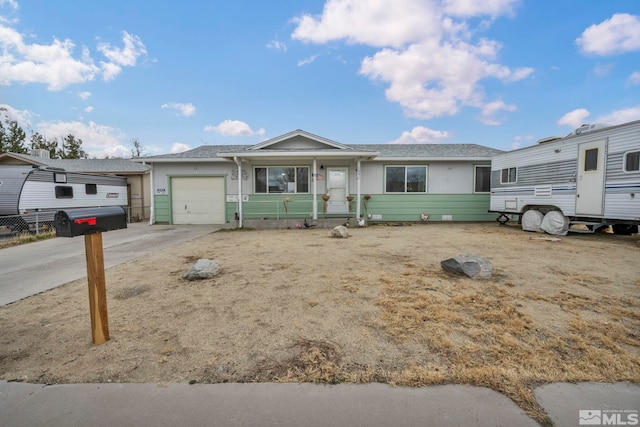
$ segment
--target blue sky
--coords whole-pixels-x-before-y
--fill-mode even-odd
[[[299,128],[342,143],[475,143],[505,150],[533,144],[539,138],[567,134],[582,123],[620,123],[640,119],[640,1],[634,0],[377,0],[167,1],[0,0],[0,106],[25,128],[58,139],[70,133],[83,140],[83,147],[92,157],[129,156],[133,139],[138,139],[147,155],[177,152],[207,144],[254,144]]]

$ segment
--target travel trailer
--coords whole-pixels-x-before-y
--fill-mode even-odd
[[[116,206],[127,206],[127,189],[126,178],[109,175],[93,175],[67,172],[63,169],[57,168],[40,168],[36,167],[7,165],[0,167],[0,223],[10,228],[12,232],[32,231],[40,224],[53,221],[54,214],[59,210],[83,207]]]
[[[492,159],[491,173],[490,212],[499,213],[498,221],[504,223],[516,215],[524,230],[531,231],[543,230],[551,234],[564,234],[568,231],[585,232],[594,232],[606,227],[620,234],[637,233],[640,222],[640,120],[614,126],[584,125],[565,137],[547,138],[539,141],[536,145],[496,155]]]

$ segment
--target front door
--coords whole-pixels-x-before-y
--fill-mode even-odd
[[[580,144],[579,146],[578,169],[576,179],[576,215],[591,216],[589,215],[599,216],[603,214],[603,201],[604,183],[606,163],[605,164],[606,152],[606,140]]]
[[[327,194],[331,195],[327,203],[327,213],[334,214],[349,214],[349,209],[348,202],[346,198],[348,194],[348,168],[327,168]]]

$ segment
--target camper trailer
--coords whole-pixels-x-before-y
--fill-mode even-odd
[[[59,210],[82,207],[117,206],[126,206],[128,201],[126,178],[114,176],[96,175],[73,173],[57,168],[41,168],[26,166],[9,166],[0,166],[0,223],[9,228],[12,233],[27,231],[32,231],[41,224],[53,221],[54,214]]]
[[[594,232],[606,227],[620,234],[637,233],[640,222],[640,120],[614,126],[584,125],[565,137],[547,138],[532,146],[497,155],[492,159],[491,176],[490,211],[499,214],[498,221],[504,223],[516,216],[524,229],[530,231],[542,230],[552,234],[564,234],[568,231],[585,232]]]

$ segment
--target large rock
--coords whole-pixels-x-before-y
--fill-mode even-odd
[[[332,229],[331,233],[331,237],[338,238],[345,238],[349,237],[349,233],[348,228],[342,225],[337,226]]]
[[[220,267],[217,261],[213,260],[205,259],[200,259],[195,262],[188,271],[183,275],[183,279],[190,280],[196,280],[207,279],[215,276],[220,273]]]
[[[464,275],[473,279],[485,279],[491,277],[493,267],[490,261],[485,258],[472,254],[461,254],[451,258],[441,261],[441,267],[447,272],[460,275]]]

